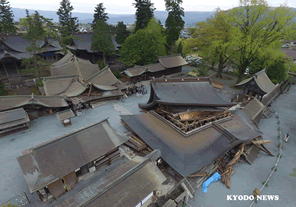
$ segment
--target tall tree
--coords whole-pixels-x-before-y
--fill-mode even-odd
[[[153,5],[155,5],[149,0],[135,0],[135,4],[134,2],[133,5],[136,9],[136,24],[134,32],[135,33],[140,29],[144,29],[148,24],[151,19],[153,18],[155,9]]]
[[[96,26],[96,21],[99,20],[104,20],[102,21],[107,22],[107,18],[108,20],[109,18],[107,15],[107,13],[105,13],[105,9],[107,8],[104,8],[103,3],[98,4],[95,8],[94,13],[95,11],[94,16],[94,18],[92,24],[92,28],[94,29],[95,24]]]
[[[27,33],[22,36],[31,44],[25,50],[30,53],[31,57],[22,60],[22,64],[27,68],[21,71],[26,72],[32,73],[40,78],[42,70],[43,70],[45,65],[49,65],[48,61],[45,61],[42,56],[42,53],[47,51],[43,47],[46,41],[49,37],[53,40],[58,40],[58,35],[56,29],[57,29],[51,19],[46,18],[42,16],[36,11],[33,15],[29,15],[29,11],[26,9],[26,18],[22,18],[20,24],[28,29]]]
[[[180,33],[183,28],[185,23],[182,18],[182,15],[184,18],[184,10],[180,5],[184,2],[181,0],[165,0],[166,4],[166,11],[168,12],[168,16],[165,23],[167,38],[167,44],[170,45],[170,54],[172,54],[174,43],[177,39],[178,40]]]
[[[13,18],[14,16],[10,6],[9,1],[5,0],[0,0],[0,33],[16,33],[17,28],[14,25]]]
[[[63,38],[65,44],[70,44],[74,32],[78,32],[78,21],[77,17],[72,17],[72,10],[74,9],[70,2],[70,0],[62,0],[60,3],[60,7],[57,12],[57,14],[59,17],[60,28],[60,32]]]
[[[132,35],[127,38],[122,46],[121,50],[119,52],[121,56],[120,59],[124,64],[128,66],[132,66],[136,64],[139,65],[144,65],[151,64],[156,62],[159,56],[166,56],[165,47],[165,38],[162,32],[162,28],[156,20],[155,17],[149,21],[147,28],[138,30],[136,34]]]
[[[125,40],[130,34],[130,33],[127,29],[126,25],[122,22],[118,22],[118,25],[116,27],[116,42],[119,44],[123,44]]]
[[[101,52],[103,55],[104,63],[106,66],[106,55],[112,55],[115,50],[115,47],[111,39],[109,26],[108,25],[104,20],[100,19],[96,21],[96,25],[95,25],[93,33],[92,40],[91,50],[97,52]]]
[[[231,49],[236,53],[230,60],[233,64],[237,66],[239,74],[237,82],[241,82],[246,71],[249,66],[260,57],[271,51],[276,51],[276,49],[280,49],[282,45],[281,40],[291,37],[295,30],[295,23],[294,19],[296,16],[293,10],[284,5],[271,10],[266,0],[240,0],[240,6],[232,9],[227,15],[228,21],[232,24],[234,29],[233,32],[235,34]]]

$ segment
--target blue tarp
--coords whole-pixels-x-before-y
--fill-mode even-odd
[[[213,182],[215,182],[219,180],[220,178],[221,180],[221,176],[217,171],[216,173],[212,175],[209,179],[204,182],[202,186],[203,190],[203,192],[207,193],[207,189],[209,185]]]

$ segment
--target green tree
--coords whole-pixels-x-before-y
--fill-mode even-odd
[[[50,37],[52,40],[58,40],[58,35],[56,29],[53,22],[49,19],[42,16],[36,11],[33,15],[29,15],[28,9],[26,11],[26,18],[22,18],[20,24],[28,29],[27,33],[22,35],[30,44],[26,49],[27,52],[29,52],[31,57],[22,60],[22,63],[26,68],[20,71],[27,73],[26,72],[32,73],[40,78],[41,76],[41,72],[44,68],[44,66],[49,65],[49,62],[44,60],[41,54],[47,51],[43,47],[46,39]]]
[[[115,38],[117,43],[119,44],[123,44],[125,40],[130,34],[130,33],[127,29],[126,25],[122,22],[118,22],[118,25],[116,27],[116,38]]]
[[[139,65],[144,65],[151,64],[156,62],[159,56],[163,56],[166,55],[165,48],[165,37],[162,31],[162,27],[154,17],[149,23],[146,29],[138,30],[136,34],[129,36],[125,41],[120,51],[120,55],[121,55],[120,59],[124,64],[128,66],[132,66],[136,64]]]
[[[182,18],[182,15],[184,18],[184,10],[180,5],[184,2],[181,0],[165,0],[166,4],[166,11],[168,11],[168,16],[165,23],[167,39],[167,44],[170,45],[170,54],[172,54],[173,50],[173,46],[175,41],[178,40],[180,33],[183,28],[185,23]]]
[[[177,52],[177,54],[182,54],[183,57],[182,50],[182,42],[180,41],[178,45]]]
[[[218,68],[217,72],[216,77],[221,78],[222,76],[222,71],[226,66],[227,63],[234,53],[230,49],[232,46],[233,35],[236,35],[232,31],[232,26],[227,21],[226,17],[227,13],[224,11],[222,11],[218,8],[215,13],[212,17],[207,19],[207,21],[197,23],[196,26],[200,29],[197,29],[190,39],[187,40],[187,43],[184,49],[185,53],[191,52],[194,48],[198,48],[198,52],[200,56],[208,60],[209,63],[210,61],[213,69],[215,64],[218,63]]]
[[[153,5],[150,0],[135,0],[135,3],[133,3],[133,7],[134,5],[136,9],[136,23],[134,32],[136,33],[139,29],[143,29],[148,25],[149,21],[153,18],[155,9]]]
[[[93,32],[92,41],[91,50],[97,52],[101,52],[103,55],[104,64],[107,65],[106,62],[106,55],[112,55],[115,50],[114,44],[113,43],[111,39],[109,26],[108,25],[104,20],[100,19],[98,19],[94,28],[95,28]]]
[[[17,28],[14,25],[13,18],[14,16],[10,6],[9,1],[5,0],[0,0],[0,33],[16,33]]]
[[[61,35],[63,38],[63,42],[67,45],[71,43],[72,37],[74,32],[78,32],[78,26],[79,26],[77,17],[72,17],[72,10],[74,9],[70,2],[70,0],[62,0],[60,3],[60,7],[57,12],[58,17],[59,15],[60,31]]]
[[[231,45],[230,51],[236,54],[229,59],[233,64],[237,66],[238,70],[238,78],[237,82],[241,82],[248,67],[260,57],[269,52],[280,48],[282,44],[280,40],[289,39],[294,32],[295,26],[294,18],[296,17],[293,10],[285,5],[272,9],[265,0],[241,0],[239,7],[234,8],[228,12],[227,17],[228,22],[233,26],[234,30],[232,31],[235,36],[233,36],[234,40]]]
[[[196,27],[192,27],[188,29],[188,33],[189,35],[193,35],[197,30],[197,28]]]
[[[280,83],[285,80],[286,76],[287,76],[288,64],[282,59],[278,59],[274,61],[273,64],[268,67],[266,71],[267,71],[267,74],[271,81],[275,84]]]
[[[105,13],[105,9],[106,9],[103,5],[103,3],[99,3],[101,4],[97,4],[97,6],[95,8],[94,13],[95,11],[94,16],[94,18],[92,24],[92,28],[94,29],[95,24],[96,26],[96,21],[99,20],[104,20],[102,21],[107,22],[107,18],[108,20],[109,18],[107,15],[107,13]]]

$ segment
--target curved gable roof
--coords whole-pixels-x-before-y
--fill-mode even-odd
[[[151,87],[151,91],[150,98],[147,104],[139,104],[139,108],[150,108],[158,103],[166,105],[206,106],[212,106],[229,107],[235,105],[235,103],[231,103],[224,100],[217,94],[212,85],[210,78],[188,78],[184,79],[156,79],[150,83]]]
[[[267,94],[274,90],[276,86],[271,81],[267,75],[266,72],[266,70],[264,69],[253,75],[252,77],[245,80],[235,85],[238,86],[243,86],[248,83],[254,80],[256,84],[261,90]]]

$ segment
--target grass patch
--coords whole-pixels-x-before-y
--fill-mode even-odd
[[[41,95],[38,87],[36,86],[32,86],[34,87],[30,87],[30,93],[32,94],[33,93],[35,95]]]
[[[296,177],[296,169],[295,167],[289,175],[293,177]]]

